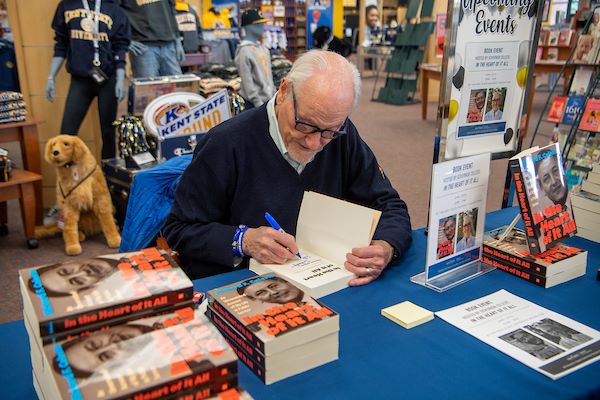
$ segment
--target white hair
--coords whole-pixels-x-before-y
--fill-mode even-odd
[[[359,72],[356,66],[343,57],[336,53],[320,50],[310,50],[297,58],[288,74],[287,73],[286,79],[297,85],[299,85],[308,79],[315,76],[319,75],[324,71],[338,70],[346,75],[335,74],[341,77],[348,77],[352,79],[354,92],[353,109],[359,104],[361,89],[361,80]]]

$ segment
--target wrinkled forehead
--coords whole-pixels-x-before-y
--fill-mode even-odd
[[[352,80],[336,77],[330,77],[333,79],[323,79],[326,77],[313,77],[294,87],[296,94],[298,112],[306,118],[311,117],[317,120],[332,120],[345,119],[351,112],[354,99],[354,90]]]

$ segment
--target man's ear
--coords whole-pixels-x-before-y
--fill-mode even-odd
[[[278,104],[285,101],[289,92],[290,86],[291,83],[285,78],[281,80],[278,92],[278,99],[277,104]]]

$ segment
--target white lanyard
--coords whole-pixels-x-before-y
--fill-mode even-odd
[[[94,51],[93,65],[97,67],[100,66],[98,37],[99,35],[99,17],[101,5],[101,0],[95,0],[95,5],[92,31]],[[83,5],[86,11],[87,15],[86,19],[88,19],[91,23],[92,19],[90,8],[87,0],[82,0]]]

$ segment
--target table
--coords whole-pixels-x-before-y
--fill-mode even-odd
[[[426,120],[427,118],[428,95],[429,85],[429,79],[440,81],[441,77],[441,64],[423,64],[420,66],[421,72],[421,90],[422,112],[422,120]]]
[[[37,174],[41,174],[41,161],[37,125],[43,121],[28,120],[23,122],[4,124],[0,124],[0,143],[18,141],[20,144],[24,169]],[[39,181],[34,183],[34,187],[36,202],[36,214],[35,219],[36,225],[42,225],[43,221],[42,185]],[[0,211],[6,208],[0,205]]]
[[[441,65],[437,64],[423,64],[420,66],[422,79],[421,86],[422,114],[422,120],[426,120],[427,118],[428,97],[429,79],[440,81],[441,77]],[[548,61],[542,60],[536,62],[533,78],[531,84],[534,89],[531,93],[529,110],[531,107],[531,103],[535,92],[536,78],[536,74],[559,73],[564,65],[564,62],[558,61]],[[564,87],[567,87],[568,80],[573,70],[573,66],[566,66],[564,77]]]
[[[503,288],[596,329],[600,329],[600,282],[595,280],[596,269],[600,266],[600,245],[580,238],[570,238],[568,243],[589,249],[587,275],[549,289],[544,289],[500,271],[493,271],[441,294],[409,282],[409,277],[424,270],[426,239],[422,229],[413,232],[414,243],[399,265],[389,267],[384,276],[369,285],[347,289],[322,298],[323,303],[340,313],[340,343],[339,360],[266,387],[241,363],[239,382],[256,399],[360,399],[437,398],[475,399],[480,398],[527,399],[539,398],[550,399],[600,396],[600,361],[555,381],[531,369],[438,318],[410,330],[406,330],[380,315],[381,308],[408,300],[433,311],[444,309],[491,293]],[[0,367],[0,399],[34,399],[28,342],[22,320],[0,325],[0,353],[3,357]],[[196,290],[206,290],[252,276],[248,269],[195,281]],[[489,214],[485,229],[489,229],[508,223],[518,211],[515,207]]]

